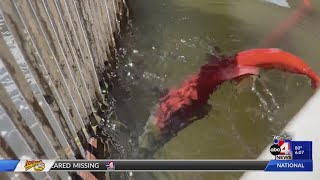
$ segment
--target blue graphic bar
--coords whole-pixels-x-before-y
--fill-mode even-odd
[[[291,142],[292,148],[292,152],[293,158],[294,160],[301,159],[307,159],[311,160],[312,158],[312,141],[293,141]]]
[[[19,160],[0,160],[0,172],[12,172],[14,171],[16,167],[19,162]]]
[[[311,160],[271,160],[265,169],[265,171],[303,171],[313,171],[313,161]]]

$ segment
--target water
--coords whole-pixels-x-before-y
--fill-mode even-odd
[[[120,41],[120,59],[124,68],[119,69],[119,86],[112,91],[118,102],[118,110],[119,118],[131,129],[133,140],[141,133],[144,125],[150,113],[150,109],[157,101],[162,90],[174,86],[179,86],[187,76],[197,71],[201,65],[206,63],[206,54],[212,52],[215,46],[221,48],[224,54],[232,54],[239,51],[251,48],[260,47],[261,40],[273,30],[278,24],[298,7],[300,1],[290,1],[289,8],[280,6],[263,1],[243,0],[239,1],[229,0],[200,0],[196,2],[191,0],[137,0],[130,3],[133,20],[132,28]],[[238,85],[234,82],[224,83],[211,97],[209,102],[212,106],[212,110],[205,118],[194,123],[182,131],[172,140],[157,152],[156,158],[171,159],[255,159],[271,140],[273,134],[278,134],[292,117],[303,105],[313,93],[308,78],[275,70],[263,71],[259,79],[247,78]],[[318,43],[320,39],[320,25],[315,24],[320,16],[318,9],[314,13],[306,18],[286,34],[282,40],[269,46],[284,49],[304,59],[316,72],[320,73]],[[206,180],[217,179],[221,180],[238,179],[242,173],[196,173],[155,173],[154,179],[165,179],[176,180],[192,179]],[[314,7],[320,7],[320,3],[314,1]]]

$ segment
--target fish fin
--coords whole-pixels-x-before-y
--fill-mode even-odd
[[[215,46],[214,45],[213,50],[215,53],[216,54],[221,54],[222,52],[221,48],[217,46]]]
[[[320,89],[320,80],[316,81],[317,80],[313,80],[312,83],[312,88],[316,89]]]
[[[250,76],[251,78],[251,76],[255,76],[259,78],[260,77],[259,73],[258,75],[254,74],[243,74],[245,75],[241,75],[233,79],[235,82],[239,83],[246,78]]]
[[[223,72],[223,76],[222,74],[224,80],[240,80],[244,77],[248,75],[259,75],[259,68],[255,67],[245,66],[238,66],[236,67],[235,67],[230,70],[230,69]]]
[[[221,57],[215,54],[207,53],[206,56],[206,61],[210,63],[210,62],[219,61],[221,60]]]

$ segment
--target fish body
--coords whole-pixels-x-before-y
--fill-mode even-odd
[[[270,48],[268,49],[253,49],[240,52],[231,57],[224,57],[221,59],[215,57],[208,63],[202,66],[199,72],[191,76],[178,88],[171,88],[165,96],[161,98],[154,113],[150,117],[145,128],[145,133],[141,135],[139,140],[144,149],[152,149],[151,151],[155,150],[160,146],[164,144],[177,134],[181,130],[189,125],[196,120],[201,119],[204,115],[208,114],[209,109],[206,109],[210,95],[224,82],[248,75],[258,75],[261,68],[266,69],[278,69],[289,72],[308,76],[312,81],[313,87],[318,88],[320,87],[320,78],[303,60],[287,52],[277,49]]]
[[[312,68],[299,58],[287,52],[281,50],[279,49],[270,48],[266,49],[253,49],[237,53],[235,56],[226,58],[221,60],[216,59],[201,67],[199,73],[191,76],[188,80],[183,83],[181,87],[177,89],[175,88],[171,89],[166,96],[160,99],[160,105],[158,110],[156,113],[156,124],[160,129],[166,127],[168,123],[172,123],[169,119],[173,116],[182,116],[178,119],[186,119],[185,121],[195,112],[200,109],[203,105],[207,104],[210,94],[221,84],[226,81],[235,79],[245,75],[259,75],[259,68],[268,69],[279,69],[284,71],[308,76],[312,81],[313,87],[318,88],[320,85],[320,77],[311,69]]]

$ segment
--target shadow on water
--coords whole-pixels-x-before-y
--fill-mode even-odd
[[[206,63],[206,54],[212,52],[214,47],[218,46],[226,54],[231,54],[246,49],[256,47],[268,30],[262,31],[259,25],[228,14],[229,9],[226,3],[219,6],[219,13],[204,11],[200,8],[177,7],[172,1],[163,0],[157,1],[139,0],[130,3],[133,26],[120,40],[119,57],[120,63],[116,79],[118,84],[111,91],[117,102],[117,113],[121,121],[128,126],[131,132],[132,140],[135,141],[142,132],[144,126],[150,114],[150,108],[157,103],[160,96],[167,88],[178,86],[190,74],[197,71],[200,66]],[[261,77],[257,80],[253,78],[246,78],[239,84],[232,82],[225,83],[212,95],[209,102],[212,106],[210,113],[203,119],[194,123],[182,131],[159,151],[154,158],[171,159],[252,159],[257,157],[262,150],[271,140],[273,134],[277,134],[312,94],[309,81],[304,77],[273,70],[271,71],[263,71]],[[134,173],[137,179],[204,179],[238,179],[242,173],[175,173]],[[286,43],[282,42],[274,46],[297,53],[294,43],[298,40],[292,39]],[[314,57],[311,55],[302,53],[304,57]],[[279,13],[283,17],[289,14]]]

